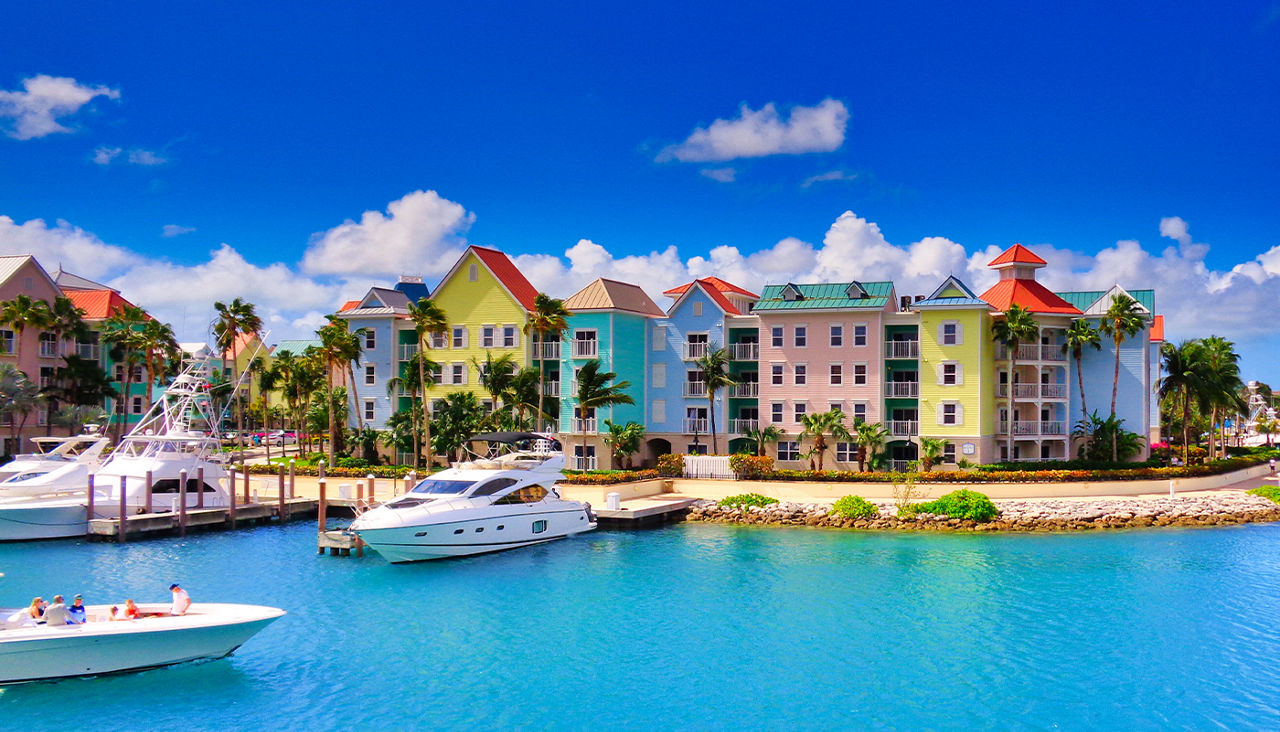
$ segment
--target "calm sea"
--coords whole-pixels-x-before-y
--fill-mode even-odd
[[[165,601],[169,582],[181,582],[196,600],[274,604],[290,612],[227,659],[134,674],[5,688],[0,693],[0,723],[6,729],[386,729],[527,728],[533,729],[1032,728],[1280,728],[1280,525],[1055,535],[918,535],[683,525],[637,532],[602,532],[549,545],[471,559],[391,566],[380,559],[316,556],[313,526],[299,525],[118,545],[63,542],[0,546],[0,606],[20,606],[35,595],[84,593],[88,602]]]

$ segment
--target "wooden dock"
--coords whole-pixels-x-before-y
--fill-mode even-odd
[[[660,494],[655,496],[627,500],[622,502],[620,509],[614,510],[593,507],[600,527],[619,528],[635,528],[682,521],[688,511],[689,506],[698,499],[693,498],[664,496]]]
[[[280,521],[281,506],[279,500],[268,503],[238,504],[234,510],[234,522],[229,508],[191,508],[184,512],[167,512],[132,514],[125,521],[125,540],[177,535],[190,531],[208,531],[253,526],[273,521]],[[120,541],[120,518],[97,518],[89,521],[87,538],[98,541]],[[306,498],[291,498],[284,501],[284,519],[289,520],[313,517],[317,511],[318,500]]]

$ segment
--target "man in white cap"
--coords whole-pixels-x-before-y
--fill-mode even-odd
[[[192,603],[192,602],[187,592],[181,588],[178,584],[175,583],[170,585],[170,590],[172,594],[172,598],[171,615],[176,616],[185,615]]]

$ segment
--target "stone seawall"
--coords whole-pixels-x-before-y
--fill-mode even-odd
[[[977,532],[1000,531],[1063,531],[1134,528],[1158,526],[1205,526],[1280,521],[1280,506],[1265,498],[1243,493],[1224,493],[1213,495],[1171,498],[1064,500],[1046,499],[993,501],[1001,511],[999,517],[989,522],[981,523],[928,514],[918,514],[908,518],[898,518],[895,503],[873,501],[880,514],[873,518],[849,519],[831,514],[831,504],[782,502],[763,507],[720,506],[716,501],[701,500],[691,505],[686,521],[757,525],[781,525],[876,530],[921,530]]]

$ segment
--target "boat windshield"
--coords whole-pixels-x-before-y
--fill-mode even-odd
[[[434,479],[428,478],[418,483],[410,492],[417,494],[462,494],[475,484],[475,481]]]

